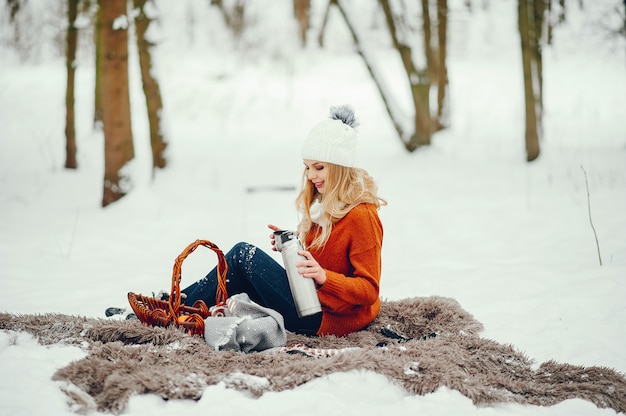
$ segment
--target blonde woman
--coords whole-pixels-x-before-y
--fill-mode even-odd
[[[354,166],[357,141],[356,122],[353,110],[349,106],[332,107],[330,117],[313,127],[303,144],[301,156],[304,164],[303,187],[295,202],[302,219],[297,229],[304,248],[299,254],[307,259],[295,264],[303,277],[313,279],[322,308],[320,313],[299,318],[289,286],[285,269],[265,252],[248,243],[237,243],[225,256],[229,267],[227,287],[229,295],[245,292],[254,302],[277,311],[283,316],[287,330],[308,335],[331,335],[342,336],[361,329],[374,320],[380,310],[379,287],[381,272],[381,256],[383,229],[377,210],[387,203],[377,195],[377,185],[365,170]],[[204,278],[182,291],[186,295],[185,304],[191,304],[200,298],[210,305],[215,298],[217,287],[217,274],[215,268]],[[271,231],[279,231],[279,227],[269,224]],[[274,246],[274,233],[269,236]]]

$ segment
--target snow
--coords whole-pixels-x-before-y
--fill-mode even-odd
[[[112,26],[113,30],[124,30],[128,29],[129,25],[128,16],[124,15],[121,15],[114,19]]]
[[[169,288],[173,261],[183,248],[198,238],[211,240],[225,250],[241,240],[269,249],[267,223],[292,228],[298,223],[293,204],[301,177],[300,145],[309,128],[326,116],[329,106],[347,103],[354,106],[360,123],[359,163],[375,177],[389,205],[379,211],[385,228],[381,296],[386,299],[436,295],[453,297],[485,326],[484,337],[511,344],[539,363],[550,359],[584,366],[607,366],[626,373],[626,123],[624,38],[609,41],[597,26],[608,7],[620,1],[585,2],[585,11],[568,1],[567,20],[554,31],[554,46],[544,49],[545,119],[540,159],[530,164],[525,162],[522,75],[516,21],[516,1],[504,0],[467,12],[451,1],[449,75],[450,79],[451,127],[433,136],[433,145],[409,154],[404,149],[338,14],[331,14],[324,50],[311,43],[299,50],[287,4],[270,1],[250,2],[251,29],[235,43],[223,28],[223,21],[202,2],[156,2],[160,20],[149,30],[158,43],[154,72],[161,80],[170,166],[152,175],[147,122],[134,45],[130,51],[131,100],[136,157],[130,172],[134,187],[126,197],[105,209],[100,208],[103,174],[103,133],[92,129],[93,67],[91,52],[84,48],[78,55],[76,105],[79,170],[64,170],[65,62],[54,52],[59,45],[33,37],[50,35],[50,28],[28,35],[37,57],[24,61],[3,42],[0,51],[0,266],[2,277],[0,310],[18,314],[58,312],[101,318],[107,306],[124,305],[127,291],[148,293]],[[154,395],[132,397],[125,415],[207,413],[288,415],[305,409],[329,415],[395,414],[534,415],[615,415],[584,400],[570,400],[547,408],[507,404],[478,408],[458,392],[443,388],[427,396],[412,396],[376,373],[350,372],[320,378],[293,390],[253,398],[222,385],[208,386],[201,401],[163,401]],[[72,388],[50,379],[55,370],[85,355],[77,346],[41,346],[28,334],[0,331],[0,414],[73,414],[62,388]],[[215,264],[214,254],[198,250],[183,265],[183,284],[197,280]],[[314,40],[325,2],[314,2]],[[589,219],[588,202],[604,265],[599,265],[597,249]],[[29,5],[42,13],[47,1]],[[245,383],[263,383],[240,375]],[[589,198],[582,168],[587,172]]]

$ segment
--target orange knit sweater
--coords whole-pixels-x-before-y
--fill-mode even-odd
[[[333,335],[342,336],[361,329],[374,320],[380,310],[379,287],[381,272],[381,256],[383,229],[375,205],[363,203],[355,207],[343,218],[334,224],[329,239],[323,249],[310,249],[312,255],[325,270],[327,281],[317,290],[322,307],[322,320],[318,335]],[[307,236],[307,246],[311,243],[319,231],[318,226],[314,224],[312,230]]]

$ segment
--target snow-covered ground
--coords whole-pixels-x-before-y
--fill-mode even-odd
[[[483,336],[513,345],[538,362],[552,359],[573,364],[607,366],[626,373],[626,102],[625,41],[609,41],[596,29],[607,4],[620,5],[620,0],[585,2],[584,13],[570,0],[567,21],[555,30],[554,46],[544,49],[545,127],[541,158],[531,164],[525,163],[521,66],[514,0],[492,1],[488,11],[478,7],[470,14],[451,1],[449,74],[451,93],[451,127],[433,137],[433,145],[409,155],[396,136],[376,90],[337,13],[332,13],[324,50],[313,45],[298,49],[288,2],[255,1],[256,25],[236,46],[220,29],[220,19],[208,11],[207,2],[189,1],[157,1],[162,18],[153,35],[160,39],[155,70],[160,78],[165,105],[170,165],[152,177],[147,126],[135,51],[131,48],[131,96],[136,157],[131,167],[134,189],[123,199],[105,209],[100,208],[103,167],[103,134],[92,129],[93,65],[84,50],[78,67],[76,100],[79,170],[64,170],[65,60],[46,56],[23,63],[5,45],[0,50],[0,311],[25,314],[54,312],[100,317],[107,306],[124,304],[128,290],[146,293],[169,287],[174,257],[195,238],[209,239],[226,250],[241,239],[268,248],[268,222],[291,228],[297,223],[293,202],[297,191],[270,191],[273,186],[299,187],[301,168],[298,148],[309,129],[326,115],[329,105],[352,103],[360,120],[360,164],[378,180],[381,194],[390,202],[380,213],[385,229],[381,296],[386,299],[438,295],[455,298],[486,327]],[[377,374],[352,372],[319,379],[293,390],[253,399],[219,385],[208,387],[201,401],[164,401],[154,396],[132,397],[125,415],[210,413],[288,415],[305,408],[329,415],[397,414],[464,415],[608,415],[616,413],[581,400],[570,400],[549,408],[508,404],[478,408],[458,392],[442,389],[428,396],[409,396]],[[41,346],[28,335],[1,331],[0,342],[0,414],[72,414],[58,383],[49,379],[55,370],[85,355],[78,347]],[[183,268],[183,284],[196,280],[215,264],[212,252],[188,257]],[[588,204],[598,238],[603,265],[599,264]],[[319,25],[321,2],[315,2],[315,25]],[[588,177],[588,198],[583,167]]]

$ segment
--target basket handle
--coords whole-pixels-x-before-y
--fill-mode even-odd
[[[196,250],[197,247],[202,246],[206,247],[215,252],[218,258],[217,270],[218,278],[218,284],[216,294],[216,305],[222,306],[226,304],[226,300],[228,296],[226,285],[226,276],[228,268],[223,252],[219,247],[210,241],[206,240],[198,240],[188,245],[175,260],[172,277],[171,294],[168,302],[170,311],[173,316],[179,316],[179,311],[181,307],[181,298],[180,285],[182,273],[182,264],[189,254]]]

